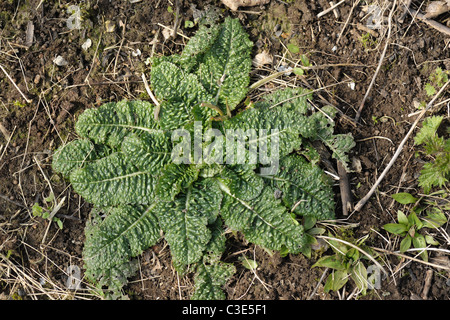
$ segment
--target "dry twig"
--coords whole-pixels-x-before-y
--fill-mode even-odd
[[[347,171],[346,170],[340,162],[338,160],[337,165],[337,166],[339,177],[339,183],[341,196],[342,206],[343,215],[348,217],[348,213],[353,210],[352,205],[351,194]]]
[[[433,28],[447,35],[448,36],[450,36],[450,28],[434,20],[428,19],[424,15],[413,9],[409,8],[408,11],[411,15],[412,17],[416,17],[420,20],[424,22]]]
[[[334,10],[340,5],[345,2],[345,0],[341,0],[341,1],[333,5],[329,8],[321,12],[317,15],[317,18],[319,18],[330,12]]]
[[[431,284],[433,276],[433,270],[427,270],[426,275],[423,291],[421,297],[422,299],[427,300],[429,289],[431,288]]]

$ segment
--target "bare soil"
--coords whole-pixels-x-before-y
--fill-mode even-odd
[[[145,0],[132,4],[128,1],[73,1],[5,0],[0,2],[0,63],[12,81],[0,72],[0,233],[0,297],[12,299],[82,298],[97,299],[87,294],[70,293],[67,289],[67,268],[71,265],[83,266],[81,255],[84,241],[84,227],[90,208],[51,167],[52,152],[60,145],[75,138],[74,124],[79,114],[88,108],[123,99],[148,99],[141,76],[147,70],[146,59],[153,54],[167,55],[181,50],[187,40],[181,35],[165,40],[162,34],[164,27],[173,28],[176,6],[169,1]],[[322,0],[270,1],[268,5],[244,8],[233,13],[217,0],[195,1],[196,9],[203,10],[209,5],[218,6],[221,17],[230,16],[239,18],[255,43],[253,55],[266,50],[274,57],[273,64],[255,70],[252,75],[254,81],[273,72],[282,62],[293,67],[305,53],[312,67],[304,76],[287,75],[267,85],[263,90],[285,85],[315,88],[314,104],[331,103],[341,111],[337,125],[338,132],[353,134],[357,145],[350,156],[362,165],[349,174],[354,204],[367,193],[389,161],[417,116],[408,116],[417,111],[414,101],[430,101],[424,89],[430,73],[438,67],[450,71],[449,37],[408,15],[402,23],[398,21],[404,10],[397,7],[385,59],[364,107],[359,124],[352,122],[372,79],[387,39],[385,27],[370,37],[359,25],[366,25],[365,0],[355,7],[347,23],[353,1],[339,5],[339,19],[331,12],[317,19],[317,14],[329,7],[329,2]],[[448,300],[450,296],[449,271],[389,254],[382,257],[389,271],[379,290],[368,290],[367,296],[351,295],[356,285],[350,281],[340,293],[323,291],[322,268],[310,268],[325,251],[315,251],[311,259],[298,255],[273,255],[240,239],[230,238],[224,261],[236,263],[237,272],[225,289],[228,299],[303,300],[310,298],[317,300],[349,298],[384,300],[409,300],[422,296],[427,270],[432,270],[432,282],[427,297],[432,300]],[[391,195],[398,192],[421,193],[416,180],[425,159],[416,156],[413,140],[409,138],[403,151],[380,185],[377,191],[360,211],[343,217],[339,186],[335,186],[337,207],[335,224],[355,240],[368,235],[367,246],[394,251],[398,249],[398,241],[382,229],[383,224],[395,222],[397,210],[404,208],[393,201]],[[162,241],[139,256],[140,271],[123,290],[130,299],[167,300],[188,299],[193,289],[192,275],[180,276],[174,270],[166,243]],[[32,215],[31,208],[35,202],[42,206],[52,190],[58,199],[67,198],[56,216],[64,222],[62,231],[56,224]],[[196,28],[185,27],[185,20],[194,21],[192,7],[189,1],[181,1],[179,33],[187,37],[194,35]],[[67,28],[68,6],[76,3],[82,10],[81,30]],[[244,268],[237,258],[243,254],[259,263],[256,272]],[[27,27],[31,22],[34,28],[31,46],[27,45]],[[68,63],[58,67],[53,61],[60,54]],[[448,103],[435,112],[448,118]],[[436,234],[441,249],[449,249],[449,244]],[[290,42],[299,48],[299,54],[285,49]],[[111,33],[104,28],[109,19],[116,27]],[[86,51],[81,46],[89,37],[93,45]],[[449,13],[436,18],[444,24],[449,22]],[[13,81],[32,103],[26,103]],[[386,18],[390,11],[378,0]],[[412,0],[412,7],[417,9],[421,2]],[[448,91],[438,102],[449,98]],[[437,257],[439,253],[430,252],[430,258]],[[442,228],[449,234],[448,224]],[[341,31],[345,26],[344,32],[337,43]]]

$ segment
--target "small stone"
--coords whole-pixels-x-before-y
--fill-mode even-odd
[[[68,65],[68,63],[62,56],[58,55],[53,61],[57,66],[64,66]]]
[[[88,38],[82,45],[82,49],[86,51],[86,50],[90,48],[92,44],[92,40]]]

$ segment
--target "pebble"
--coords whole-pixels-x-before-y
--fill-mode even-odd
[[[59,54],[53,61],[56,65],[61,66],[65,66],[69,63],[61,56]]]

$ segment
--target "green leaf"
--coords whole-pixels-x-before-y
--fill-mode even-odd
[[[175,196],[179,193],[184,189],[188,188],[192,183],[198,179],[199,169],[194,165],[190,165],[169,163],[162,171],[161,176],[156,187],[156,196],[161,200],[166,202],[174,200]]]
[[[307,215],[303,218],[303,221],[304,229],[310,232],[310,228],[311,230],[315,225],[317,221],[318,220],[314,217]]]
[[[206,27],[205,25],[201,25],[194,36],[188,42],[184,48],[179,60],[179,64],[185,71],[189,72],[201,62],[204,54],[209,51],[219,35],[219,31],[221,30],[221,26],[219,24],[215,24],[210,27]]]
[[[211,232],[211,238],[207,245],[205,251],[209,259],[213,261],[217,261],[222,255],[226,248],[226,240],[225,231],[223,228],[223,224],[221,219],[216,219],[215,223],[208,225]]]
[[[221,288],[222,288],[235,272],[235,268],[232,264],[228,264],[219,262],[211,265],[200,264],[197,270],[194,281],[195,281],[194,292],[193,296],[190,298],[193,300],[223,300],[226,298],[224,293]]]
[[[254,260],[250,259],[243,255],[239,257],[239,259],[244,267],[245,268],[249,270],[256,270],[258,266],[258,263]]]
[[[103,148],[99,146],[96,147],[90,140],[86,139],[78,139],[70,142],[58,148],[55,152],[53,156],[52,167],[56,172],[62,173],[65,177],[69,177],[71,171],[75,169],[80,168],[87,164],[92,162],[102,157],[107,155],[107,151]]]
[[[300,58],[303,66],[307,66],[306,67],[311,65],[309,60],[307,56],[308,55],[302,54]]]
[[[295,155],[290,155],[281,159],[279,165],[280,168],[276,174],[272,176],[264,177],[271,182],[273,187],[282,191],[282,199],[284,204],[295,213],[304,216],[310,216],[319,220],[328,219],[333,219],[335,215],[335,204],[331,181],[318,166],[313,165],[306,161],[303,157]]]
[[[325,233],[327,231],[323,228],[310,228],[312,229],[308,230],[308,234],[313,235],[321,235]]]
[[[245,98],[250,80],[249,73],[251,69],[251,59],[250,55],[252,47],[252,43],[249,39],[247,34],[242,27],[238,19],[226,18],[222,25],[217,37],[210,49],[203,55],[202,60],[197,69],[197,74],[201,82],[208,92],[217,100],[212,103],[217,102],[222,110],[226,112],[226,106],[233,111],[239,103]]]
[[[421,229],[423,226],[423,222],[419,219],[414,211],[413,211],[409,214],[408,219],[408,221],[410,226],[414,226],[414,224],[417,228],[417,230]]]
[[[152,202],[154,197],[153,192],[157,182],[158,177],[152,168],[145,170],[140,170],[129,161],[123,153],[114,153],[110,155],[80,168],[73,170],[70,175],[70,180],[75,191],[88,201],[102,207],[113,206],[123,204],[148,204]]]
[[[85,274],[89,280],[102,284],[121,288],[121,283],[126,282],[126,278],[132,274],[134,269],[130,263],[130,259],[140,254],[146,249],[157,242],[160,237],[160,230],[155,210],[157,205],[153,204],[147,207],[141,206],[124,206],[102,210],[107,216],[103,220],[100,215],[102,212],[98,210],[91,211],[91,218],[86,227],[86,239],[83,251],[83,257],[86,269]]]
[[[397,235],[401,235],[408,231],[408,226],[402,223],[388,223],[383,226],[384,229],[389,232]]]
[[[446,215],[437,207],[432,207],[427,213],[427,215],[423,220],[424,227],[432,228],[435,229],[444,225],[447,221]]]
[[[160,110],[160,124],[162,129],[167,130],[173,130],[181,128],[189,122],[195,120],[191,109],[203,102],[212,102],[213,98],[206,90],[198,79],[196,75],[186,72],[171,62],[164,61],[152,68],[151,75],[151,80],[156,96],[161,103]],[[217,115],[217,112],[208,108],[198,108],[202,118],[206,119],[209,117]]]
[[[397,214],[397,218],[399,223],[404,225],[407,226],[408,226],[409,222],[407,217],[402,211],[398,210]]]
[[[410,235],[409,234],[401,241],[400,246],[400,252],[404,252],[410,248],[411,246],[411,240],[412,240]]]
[[[425,143],[429,142],[428,141],[433,139],[436,135],[436,133],[444,117],[440,116],[431,116],[426,118],[425,118],[423,122],[422,127],[415,137],[414,138],[415,144],[418,145]]]
[[[413,238],[412,236],[412,242],[415,248],[420,249],[420,248],[424,248],[425,249],[427,247],[426,240],[424,236],[418,233],[417,232]],[[428,255],[427,250],[424,250],[420,255],[420,256],[424,261],[428,261]]]
[[[307,98],[312,98],[310,92],[301,88],[279,90],[272,94],[265,96],[263,100],[233,117],[223,122],[223,131],[239,132],[248,133],[252,130],[256,131],[257,138],[248,140],[246,146],[248,151],[250,143],[254,143],[259,151],[258,163],[268,165],[268,162],[275,157],[280,158],[291,153],[294,150],[299,149],[302,143],[302,137],[307,138],[313,136],[317,128],[317,122],[315,118],[307,117],[305,114],[308,110]],[[227,133],[227,139],[231,138]]]
[[[162,228],[165,234],[165,238],[169,245],[172,257],[179,264],[186,265],[200,261],[211,237],[211,233],[207,226],[208,222],[208,216],[197,210],[199,208],[191,205],[192,199],[192,195],[189,190],[186,194],[182,193],[177,196],[173,201],[165,203],[161,203],[160,211],[158,217]],[[205,199],[195,199],[195,201],[205,201]]]
[[[423,168],[420,172],[419,181],[419,186],[423,187],[425,193],[428,194],[431,190],[431,188],[436,186],[443,187],[449,180],[444,176],[442,171],[432,163],[425,163]]]
[[[225,185],[221,184],[221,188],[225,192],[223,205],[221,210],[221,214],[227,226],[236,231],[241,231],[247,240],[268,249],[280,251],[284,245],[289,249],[291,253],[298,253],[300,249],[304,244],[304,234],[303,227],[291,218],[285,207],[281,205],[280,201],[275,199],[273,189],[266,186],[258,197],[252,200],[246,201],[233,195]]]
[[[337,112],[335,108],[331,106],[325,106],[320,110],[323,112],[317,112],[312,115],[312,117],[316,122],[316,127],[313,132],[312,137],[323,142],[328,147],[332,153],[332,158],[340,161],[344,168],[348,171],[350,170],[348,166],[349,159],[347,154],[356,144],[351,133],[343,134],[334,134],[334,128],[335,124],[333,120]]]
[[[127,159],[131,163],[141,170],[150,170],[156,173],[160,171],[164,166],[170,162],[172,148],[170,134],[162,132],[151,134],[143,134],[139,136],[135,134],[131,134],[125,137],[121,146],[121,150]]]
[[[344,264],[342,262],[336,255],[331,255],[333,256],[324,256],[319,259],[312,267],[321,267],[330,268],[336,270],[345,270],[346,268]]]
[[[63,228],[63,224],[61,220],[57,218],[56,222],[60,230],[64,229]]]
[[[326,282],[324,286],[324,291],[326,292],[333,291],[337,291],[343,287],[347,282],[349,278],[346,270],[333,270],[329,276],[328,277]]]
[[[425,90],[428,96],[433,96],[436,92],[436,88],[435,90],[434,86],[429,83],[428,82],[425,86]]]
[[[33,216],[37,217],[41,217],[43,213],[44,210],[43,209],[38,203],[34,203],[32,207],[32,212]]]
[[[304,75],[305,72],[304,71],[302,68],[297,67],[293,69],[293,71],[296,75],[300,76]]]
[[[398,202],[402,204],[407,204],[416,203],[418,199],[419,198],[416,198],[410,194],[408,193],[399,193],[392,195],[392,198]]]
[[[351,248],[345,253],[346,258],[353,260],[353,261],[357,261],[359,258],[359,250],[358,250],[355,248]]]
[[[347,155],[350,151],[356,144],[351,133],[345,134],[339,134],[324,138],[322,140],[325,144],[332,152],[332,158],[336,159],[336,160],[340,161],[346,170],[349,170],[348,165],[349,159]]]
[[[358,261],[350,270],[350,275],[356,285],[363,295],[365,295],[368,287],[367,272],[366,268],[365,267],[361,261]]]
[[[429,235],[425,235],[425,240],[427,244],[434,245],[439,245],[440,243],[434,239],[435,238]]]
[[[165,233],[165,237],[170,246],[172,255],[177,264],[186,265],[199,261],[203,255],[205,251],[219,255],[224,249],[224,238],[220,231],[221,224],[216,224],[215,222],[219,212],[222,199],[222,193],[217,182],[212,179],[205,179],[194,183],[188,188],[186,193],[182,193],[175,197],[174,201],[167,203],[161,203],[160,211],[158,215],[162,228]],[[215,226],[208,228],[207,224],[215,224]]]
[[[262,178],[256,174],[254,170],[254,166],[250,165],[235,165],[233,166],[226,166],[221,174],[221,178],[223,182],[227,185],[231,193],[235,196],[243,200],[251,200],[257,197],[261,192],[264,186],[264,182]]]
[[[126,101],[124,100],[117,103],[106,103],[96,109],[87,109],[80,115],[75,127],[78,134],[82,137],[88,138],[97,144],[105,144],[111,147],[117,147],[121,145],[125,137],[131,133],[136,133],[140,134],[145,132],[151,134],[160,131],[159,125],[154,119],[154,106],[148,102],[142,101]]]
[[[206,217],[209,224],[213,224],[215,222],[220,210],[222,202],[223,196],[222,192],[219,185],[218,181],[214,179],[203,179],[197,181],[193,183],[191,190],[191,195],[189,204],[191,209],[201,213],[202,215]]]
[[[209,96],[205,89],[199,81],[196,76],[190,73],[187,73],[179,67],[171,62],[164,61],[151,69],[151,81],[155,94],[159,101],[183,101],[186,105],[199,103]]]
[[[193,22],[189,20],[185,20],[184,26],[186,29],[189,28],[193,28],[194,26],[194,22]]]
[[[300,51],[299,47],[296,45],[292,43],[288,43],[290,44],[287,44],[287,47],[290,52],[294,54],[298,54]]]

